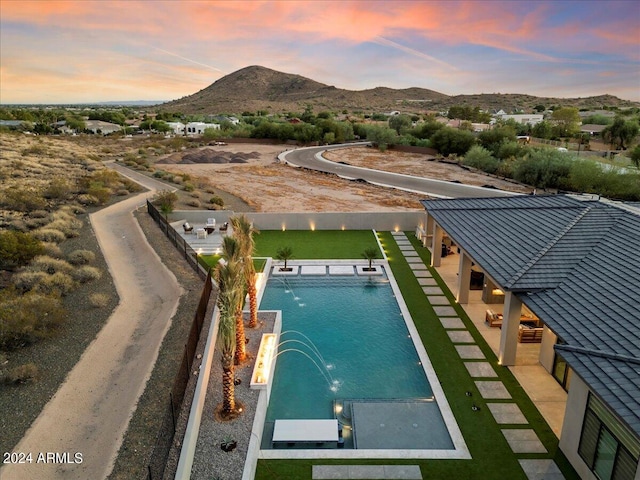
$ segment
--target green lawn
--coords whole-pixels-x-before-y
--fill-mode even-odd
[[[496,423],[459,356],[390,233],[378,233],[390,261],[390,265],[423,342],[472,456],[469,460],[259,460],[255,479],[311,479],[311,465],[319,464],[419,464],[424,478],[437,479],[492,479],[527,480],[516,458],[553,458],[568,480],[579,478],[558,448],[557,439],[541,415],[507,368],[498,365],[496,357],[459,305],[452,303],[471,334],[528,420],[528,425],[508,426],[514,428],[533,428],[550,454],[522,454],[517,457],[510,449],[500,429],[504,428]],[[257,237],[258,256],[271,256],[282,246],[291,246],[296,258],[328,259],[333,258],[360,258],[363,249],[377,244],[371,231],[326,232],[293,231],[279,232],[267,231]],[[429,251],[421,246],[413,234],[407,233],[423,261],[429,265]],[[451,294],[433,269],[431,273],[452,300]],[[481,408],[477,411],[471,409],[474,404]]]

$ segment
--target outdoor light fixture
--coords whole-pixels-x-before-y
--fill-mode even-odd
[[[283,223],[281,227],[281,228],[283,232],[286,231],[286,225]]]
[[[250,388],[255,389],[263,389],[267,387],[272,371],[272,366],[276,348],[276,341],[277,335],[273,333],[268,333],[262,335],[262,336],[251,379]]]
[[[316,226],[314,222],[311,222],[309,223],[311,231],[315,231],[316,227]]]
[[[492,295],[504,295],[504,294],[503,290],[496,288],[492,290]]]

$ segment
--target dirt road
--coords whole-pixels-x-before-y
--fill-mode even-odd
[[[110,472],[129,421],[156,361],[160,345],[175,312],[182,291],[175,277],[162,263],[147,241],[131,212],[149,196],[147,192],[104,209],[91,215],[91,222],[120,297],[120,302],[108,321],[14,450],[31,456],[27,463],[6,465],[0,472],[0,478],[15,480],[77,479],[104,479]],[[126,170],[122,171],[151,190],[166,186],[144,176]]]

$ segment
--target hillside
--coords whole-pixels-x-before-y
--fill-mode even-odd
[[[249,66],[228,75],[196,93],[155,107],[160,110],[180,112],[186,114],[213,114],[218,113],[239,114],[245,111],[265,110],[270,113],[302,112],[306,105],[311,105],[316,112],[324,110],[340,111],[345,109],[351,112],[360,111],[369,113],[396,110],[407,112],[422,112],[443,110],[452,105],[465,105],[477,106],[485,110],[500,109],[510,111],[516,108],[527,110],[539,104],[547,106],[555,105],[574,106],[581,108],[601,108],[605,106],[639,106],[637,102],[626,101],[610,95],[581,98],[560,98],[538,97],[522,94],[483,94],[450,96],[423,88],[394,89],[383,87],[358,91],[341,89],[318,82],[299,75],[280,72],[260,66]]]

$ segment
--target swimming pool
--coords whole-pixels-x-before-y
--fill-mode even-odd
[[[365,424],[378,421],[380,411],[389,411],[393,404],[405,409],[415,404],[422,406],[429,404],[430,440],[419,440],[424,445],[415,448],[454,448],[437,405],[433,400],[433,392],[387,276],[363,276],[355,274],[348,276],[314,275],[270,276],[260,304],[260,310],[282,310],[282,324],[279,347],[266,417],[262,448],[270,448],[270,435],[275,419],[338,419],[341,423],[350,421],[350,413],[345,420],[340,414],[344,405],[359,412],[363,432],[367,429]],[[353,438],[345,432],[345,448],[357,448]],[[414,448],[402,445],[382,448]],[[368,444],[362,433],[360,443]],[[408,415],[423,415],[414,411]],[[400,416],[408,413],[398,410]]]

